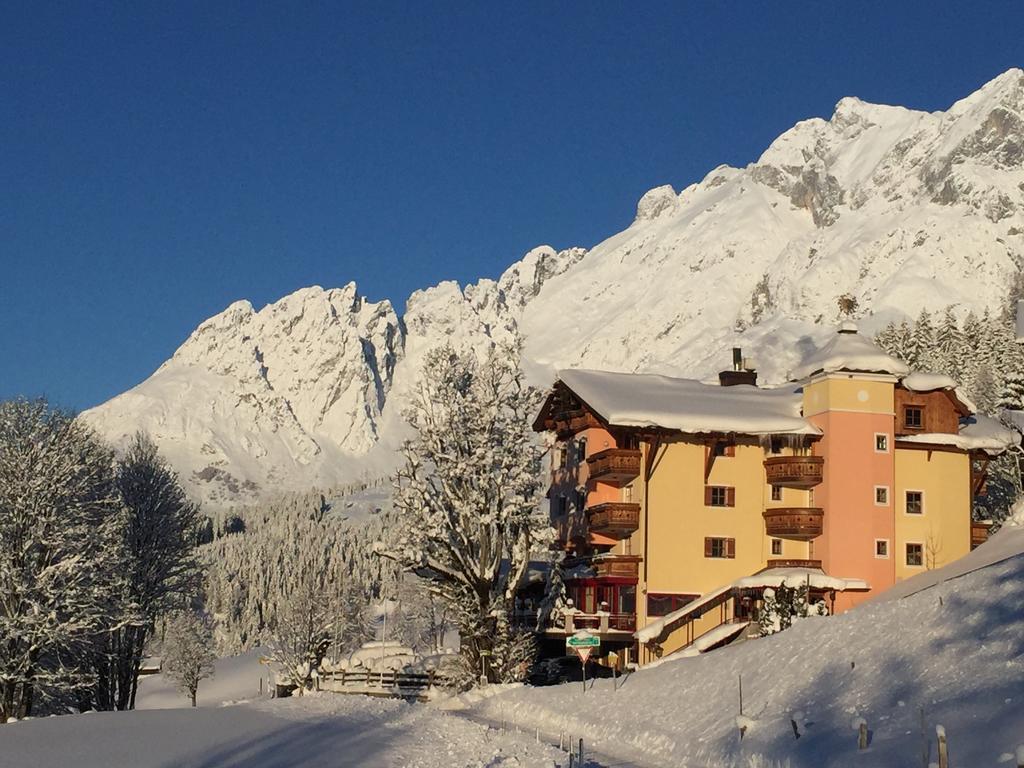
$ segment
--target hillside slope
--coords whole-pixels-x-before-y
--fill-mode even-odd
[[[856,297],[863,331],[923,309],[1001,307],[1024,260],[1024,72],[1013,68],[944,112],[928,113],[843,98],[830,119],[803,120],[778,138],[756,162],[742,169],[721,166],[678,194],[669,187],[656,187],[641,198],[633,225],[590,250],[536,248],[500,277],[464,287],[449,282],[412,294],[400,321],[388,302],[368,303],[352,285],[329,291],[305,288],[257,312],[242,301],[202,324],[168,362],[141,385],[82,415],[104,435],[118,443],[138,427],[150,431],[199,498],[219,503],[315,484],[323,486],[388,470],[403,433],[402,412],[420,378],[426,352],[441,344],[480,346],[523,334],[527,373],[539,384],[548,384],[556,368],[574,366],[707,377],[725,364],[729,346],[743,346],[768,382],[783,380],[800,355],[831,331],[841,293]]]
[[[1024,530],[1019,525],[1007,527],[971,555],[943,569],[924,573],[875,600],[837,617],[805,619],[782,633],[689,658],[667,659],[656,667],[634,673],[614,692],[611,680],[599,680],[584,694],[579,683],[539,689],[519,688],[469,706],[470,713],[524,727],[568,732],[608,754],[617,754],[643,765],[695,766],[748,765],[747,759],[758,756],[791,768],[889,767],[921,766],[922,745],[931,747],[931,760],[936,760],[935,726],[946,728],[954,766],[983,766],[1003,764],[1024,738]],[[872,735],[868,754],[858,752],[854,720],[863,717]],[[740,741],[737,726],[740,675],[747,735]],[[795,739],[791,719],[796,722],[801,738]]]

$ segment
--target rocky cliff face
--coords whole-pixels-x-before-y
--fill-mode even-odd
[[[642,196],[633,225],[590,250],[535,248],[500,277],[464,287],[449,282],[411,295],[401,322],[388,302],[368,303],[352,285],[336,290],[304,289],[258,311],[241,301],[201,325],[173,356],[145,383],[82,416],[115,441],[139,428],[149,430],[199,497],[215,503],[316,484],[330,484],[389,469],[402,434],[401,414],[419,380],[425,353],[442,343],[475,346],[524,335],[527,371],[538,384],[547,383],[558,367],[575,366],[707,376],[726,364],[728,346],[742,346],[768,380],[782,380],[803,353],[826,335],[837,317],[836,297],[848,293],[857,299],[861,325],[869,331],[894,318],[914,316],[923,308],[1000,306],[1024,259],[1024,72],[1012,69],[944,112],[927,113],[844,98],[830,120],[804,120],[778,138],[756,162],[741,170],[722,166],[680,193],[665,185]]]

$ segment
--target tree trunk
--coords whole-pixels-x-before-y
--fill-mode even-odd
[[[197,693],[196,689],[191,689],[190,691],[191,705],[194,709],[197,705],[197,699],[196,697]]]

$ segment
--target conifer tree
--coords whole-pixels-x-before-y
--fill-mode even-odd
[[[934,369],[936,345],[935,331],[930,314],[927,309],[923,309],[918,317],[913,330],[907,362],[913,369],[927,371]]]
[[[958,323],[952,307],[946,307],[935,335],[935,351],[933,358],[935,371],[947,374],[960,384],[962,382],[965,355],[964,342],[964,335]]]

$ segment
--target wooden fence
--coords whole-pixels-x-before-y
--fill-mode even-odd
[[[321,672],[317,684],[318,690],[349,694],[361,694],[394,698],[419,699],[425,698],[427,691],[434,686],[445,687],[450,681],[444,676],[433,671],[422,673],[414,673],[398,671],[375,672],[366,670],[338,670],[331,672]]]

